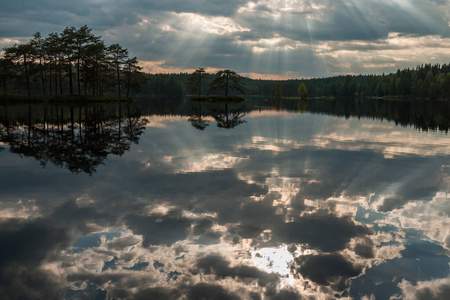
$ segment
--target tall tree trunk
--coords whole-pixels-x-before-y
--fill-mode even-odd
[[[72,76],[73,78],[72,69],[72,65],[69,60],[69,63],[69,90],[70,96],[73,96],[73,85]]]
[[[52,64],[50,61],[49,68],[49,94],[52,95]]]
[[[80,77],[80,58],[78,58],[77,63],[77,77],[78,91],[78,95],[81,95]]]
[[[56,60],[55,63],[55,74],[54,78],[55,88],[55,95],[59,94],[58,93],[57,84],[58,79],[57,81],[58,73],[58,66]]]
[[[118,65],[117,68],[117,75],[118,85],[119,99],[121,96],[121,92],[120,77],[120,69]]]
[[[3,73],[4,77],[3,84],[3,93],[6,97],[6,90],[7,74],[7,69],[6,64],[4,64]]]
[[[45,97],[46,93],[45,84],[44,71],[44,67],[42,63],[42,57],[39,58],[40,70],[41,76],[42,88],[43,94]]]
[[[60,95],[64,94],[63,93],[62,77],[62,67],[60,63],[59,70],[59,79],[60,91]]]
[[[84,62],[84,66],[83,70],[84,76],[83,80],[84,88],[85,97],[87,97],[87,77],[86,62]]]
[[[30,99],[31,94],[30,91],[29,75],[28,72],[27,60],[26,53],[23,54],[24,60],[25,74],[26,78],[26,82],[27,94]]]
[[[129,93],[131,81],[131,72],[128,72],[127,85],[127,91],[126,95],[127,99],[129,97]]]
[[[226,75],[226,79],[225,92],[225,96],[228,96],[228,82],[229,78],[227,73]]]
[[[94,64],[94,66],[92,70],[92,96],[95,96],[96,82],[96,64]]]

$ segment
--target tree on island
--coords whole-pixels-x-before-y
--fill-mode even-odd
[[[239,75],[235,72],[227,69],[228,70],[221,70],[216,73],[216,78],[211,82],[210,86],[212,90],[223,91],[225,96],[228,96],[228,90],[236,90],[242,93],[245,93],[245,88],[243,82],[242,84],[243,77]]]
[[[25,77],[27,94],[29,98],[31,93],[30,90],[30,83],[29,64],[32,59],[32,54],[34,51],[33,45],[30,43],[26,44],[22,44],[18,45],[16,43],[13,47],[5,48],[4,51],[4,58],[11,62],[15,65],[20,66],[20,68],[18,68],[19,74]]]
[[[308,95],[308,91],[305,84],[302,82],[299,86],[297,91],[297,95],[302,99],[300,100],[307,100]]]
[[[201,96],[202,92],[201,93],[203,82],[203,78],[206,72],[204,68],[198,68],[191,74],[188,80],[188,83],[190,87],[192,92],[197,92],[199,97]]]
[[[141,91],[141,85],[147,80],[144,75],[141,71],[142,67],[138,66],[138,62],[136,57],[135,57],[128,59],[124,62],[124,66],[123,71],[126,76],[126,97],[129,97],[130,89],[134,91],[134,92],[138,92]]]

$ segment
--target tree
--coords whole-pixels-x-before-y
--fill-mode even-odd
[[[137,56],[132,58],[128,59],[124,62],[124,67],[123,72],[125,73],[126,77],[126,89],[127,87],[126,97],[129,97],[130,88],[137,92],[140,90],[141,85],[146,79],[141,71],[142,67],[138,66]]]
[[[203,82],[203,76],[204,76],[206,72],[205,72],[204,68],[198,68],[191,74],[188,80],[188,84],[190,85],[192,93],[193,92],[198,92],[198,95],[200,98],[201,94],[201,90]]]
[[[33,46],[29,43],[27,44],[16,44],[12,47],[6,48],[4,49],[5,51],[4,55],[6,59],[23,66],[24,68],[24,75],[25,75],[27,94],[29,98],[31,96],[30,87],[30,80],[28,64],[29,64],[33,51]]]
[[[68,48],[64,41],[64,37],[62,37],[57,33],[53,33],[48,34],[50,35],[45,39],[44,46],[46,54],[46,58],[48,62],[49,72],[49,94],[52,95],[52,70],[54,70],[55,95],[57,94],[58,70],[61,71],[61,66],[63,58],[63,50]],[[70,90],[72,96],[72,86],[70,81]],[[60,76],[60,86],[62,79]],[[61,86],[60,91],[61,93]],[[61,74],[61,72],[58,73]]]
[[[69,27],[65,28],[61,34],[53,32],[44,39],[38,31],[28,43],[5,48],[1,57],[1,82],[4,94],[6,91],[6,82],[14,78],[19,83],[19,87],[30,95],[31,91],[38,88],[37,83],[39,79],[43,95],[50,94],[63,94],[63,84],[68,85],[68,94],[74,95],[73,81],[75,77],[79,96],[83,88],[85,97],[89,92],[93,95],[102,95],[105,90],[114,88],[117,84],[120,97],[124,81],[126,85],[128,95],[131,90],[139,91],[141,85],[144,81],[144,77],[139,66],[136,57],[128,59],[128,50],[117,44],[107,47],[99,36],[92,35],[92,30],[85,25],[81,28]]]
[[[29,42],[33,48],[33,54],[35,59],[39,65],[39,68],[42,86],[42,92],[45,97],[46,93],[45,84],[44,67],[45,55],[44,40],[41,36],[41,32],[37,32],[33,35],[33,39]]]
[[[95,36],[91,33],[92,29],[88,28],[86,25],[77,30],[72,29],[74,36],[74,43],[75,55],[77,62],[77,76],[78,94],[81,95],[80,75],[81,71],[80,70],[81,63],[82,61],[85,68],[86,56],[86,48],[91,44],[98,42],[100,38]],[[86,88],[86,69],[84,68],[84,80],[85,94],[87,93]]]
[[[218,91],[223,90],[225,94],[225,96],[228,96],[228,91],[229,89],[234,90],[236,90],[242,93],[245,93],[245,88],[242,82],[243,77],[239,75],[235,72],[227,69],[228,70],[222,70],[216,73],[216,78],[212,81],[210,85],[213,90],[217,90]]]
[[[2,85],[3,94],[6,95],[7,87],[7,81],[11,79],[13,72],[14,66],[13,62],[5,58],[0,58],[0,81]]]
[[[128,57],[128,50],[124,48],[122,48],[122,46],[118,44],[114,44],[108,47],[108,49],[109,59],[111,64],[115,69],[116,70],[118,89],[119,97],[121,97],[121,82],[120,73],[122,66],[125,62]]]
[[[297,95],[302,99],[300,100],[306,100],[308,96],[308,91],[305,84],[302,82],[299,86],[297,91]]]

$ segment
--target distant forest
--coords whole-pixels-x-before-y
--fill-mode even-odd
[[[308,98],[323,97],[408,97],[426,99],[450,99],[450,64],[439,65],[424,64],[412,69],[399,70],[395,73],[384,75],[351,75],[301,80],[297,79],[287,80],[261,80],[245,78],[242,81],[246,89],[246,95],[261,95],[279,97],[296,97],[300,83],[304,83],[308,91]],[[180,95],[193,94],[189,82],[190,74],[184,72],[179,74],[146,74],[148,81],[143,84],[142,91],[143,95]],[[204,78],[203,94],[214,94],[214,91],[208,89],[208,84],[214,80],[215,74],[205,73]]]

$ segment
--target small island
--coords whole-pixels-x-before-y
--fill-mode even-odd
[[[60,33],[51,33],[46,37],[42,37],[40,32],[36,32],[28,43],[4,48],[3,57],[0,58],[0,80],[2,88],[1,100],[7,102],[84,102],[88,101],[101,102],[131,101],[130,93],[139,91],[142,83],[146,80],[136,57],[130,57],[127,49],[118,44],[106,45],[100,36],[94,35],[91,29],[86,25],[79,28],[67,27]]]

